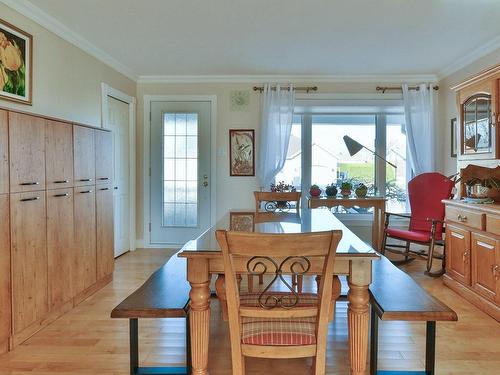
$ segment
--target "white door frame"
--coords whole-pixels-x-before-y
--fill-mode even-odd
[[[199,101],[211,102],[211,114],[210,145],[211,160],[210,175],[211,202],[210,209],[211,209],[210,222],[211,226],[215,225],[216,219],[216,186],[215,182],[216,176],[216,127],[217,95],[144,95],[144,119],[143,156],[144,163],[143,170],[143,209],[144,213],[143,217],[144,239],[143,247],[150,248],[163,248],[167,245],[178,247],[178,244],[152,244],[150,232],[150,206],[151,202],[150,185],[150,159],[151,147],[150,143],[151,123],[151,103],[158,101],[180,102]]]
[[[109,130],[109,116],[108,96],[126,103],[129,109],[129,168],[129,190],[130,194],[129,221],[129,249],[132,251],[136,249],[136,191],[135,187],[136,181],[136,114],[136,98],[128,95],[112,87],[105,83],[101,83],[102,101],[102,127]]]

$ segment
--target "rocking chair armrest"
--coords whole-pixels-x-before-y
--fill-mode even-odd
[[[411,220],[411,215],[407,214],[401,214],[395,213],[385,212],[386,219],[387,219],[391,216],[395,216],[405,218],[410,218]]]

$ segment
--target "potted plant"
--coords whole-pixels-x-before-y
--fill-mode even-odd
[[[368,190],[368,187],[363,183],[359,183],[356,188],[355,191],[356,196],[359,198],[365,198],[367,194]]]
[[[328,197],[334,197],[337,195],[338,191],[337,186],[333,183],[326,186],[325,192]]]
[[[295,186],[292,184],[287,184],[283,181],[281,181],[277,184],[272,183],[270,187],[271,192],[295,192],[296,190]],[[276,207],[279,208],[285,208],[289,205],[287,201],[277,201],[276,203]]]
[[[310,187],[310,188],[309,192],[312,198],[313,197],[318,197],[320,196],[322,191],[318,185],[314,184]]]
[[[343,197],[348,197],[351,195],[352,187],[352,182],[348,180],[346,180],[341,182],[341,193]]]

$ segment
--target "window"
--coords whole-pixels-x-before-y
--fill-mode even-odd
[[[339,107],[320,105],[310,106],[302,105],[296,106],[297,114],[294,119],[287,157],[284,168],[276,177],[276,182],[292,183],[298,190],[307,191],[312,184],[317,184],[324,190],[327,184],[337,184],[346,179],[351,180],[354,184],[363,183],[369,187],[369,194],[385,195],[388,199],[387,210],[391,212],[408,212],[407,198],[406,137],[404,130],[404,120],[403,109],[400,103],[395,105],[393,100],[390,106],[380,106],[352,105]],[[343,139],[345,134],[366,147],[354,155],[350,156]],[[396,169],[368,150],[372,150],[397,166]],[[362,213],[367,211],[362,209],[352,209],[349,213]]]
[[[198,183],[197,167],[198,163],[198,113],[164,113],[163,140],[163,182],[164,186],[163,193],[163,219],[162,226],[167,227],[177,226],[188,227],[196,227],[198,223],[197,187]]]

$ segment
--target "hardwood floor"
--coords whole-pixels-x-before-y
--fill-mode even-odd
[[[92,374],[109,375],[128,374],[128,321],[109,318],[110,310],[135,289],[173,253],[167,250],[141,250],[122,256],[117,260],[114,281],[11,352],[0,357],[0,375],[38,374]],[[406,269],[421,284],[457,312],[459,316],[458,323],[437,323],[437,374],[448,375],[497,374],[500,367],[500,324],[444,286],[440,280],[423,276],[424,262],[416,261]],[[390,322],[380,324],[379,369],[419,370],[424,367],[425,326],[419,323]],[[180,319],[164,320],[143,320],[139,322],[140,335],[141,361],[144,365],[178,365],[184,363],[184,322]],[[347,319],[346,302],[341,301],[337,305],[336,317],[329,330],[328,343],[328,375],[348,374],[347,351]],[[213,299],[212,304],[210,359],[209,368],[211,375],[227,375],[231,374],[228,328],[220,319],[219,301]],[[272,360],[248,359],[247,364],[247,374],[308,374],[310,360]],[[313,283],[306,280],[305,288]]]

